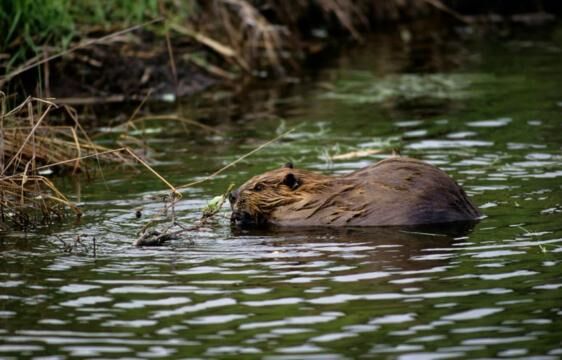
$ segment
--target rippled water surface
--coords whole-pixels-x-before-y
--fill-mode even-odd
[[[216,222],[159,248],[136,248],[131,245],[137,231],[162,210],[165,187],[147,172],[129,168],[105,170],[103,178],[58,181],[86,211],[81,225],[69,223],[38,234],[3,234],[0,243],[0,358],[200,358],[343,359],[364,357],[412,359],[477,358],[512,358],[559,359],[562,355],[562,60],[562,33],[560,28],[533,38],[413,47],[375,37],[365,49],[349,51],[303,84],[261,89],[242,95],[243,103],[213,92],[199,101],[211,108],[192,103],[179,105],[179,111],[218,125],[219,134],[185,133],[155,122],[146,138],[158,170],[174,184],[183,184],[203,177],[287,129],[299,126],[295,131],[215,179],[188,189],[175,209],[178,219],[188,224],[196,220],[207,200],[224,191],[230,183],[242,184],[247,178],[292,160],[296,166],[332,173],[345,173],[391,155],[393,149],[442,167],[461,183],[487,216],[473,228],[421,232],[393,229],[350,229],[244,232],[230,231],[226,206]],[[70,243],[79,235],[88,248],[96,237],[97,257],[80,247],[70,255],[60,250],[62,241]],[[134,214],[142,208],[140,220]]]

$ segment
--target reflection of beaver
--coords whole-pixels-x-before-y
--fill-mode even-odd
[[[294,168],[291,164],[252,178],[238,189],[230,194],[230,200],[233,212],[231,218],[232,223],[241,227],[270,224],[284,226],[378,226],[430,224],[476,220],[481,214],[468,198],[462,188],[444,172],[433,166],[417,160],[401,157],[392,157],[346,175],[333,177]]]
[[[239,237],[249,236],[248,241],[267,238],[266,246],[273,248],[277,256],[282,252],[290,252],[295,255],[294,262],[300,264],[299,252],[302,250],[308,262],[316,260],[322,261],[339,253],[344,256],[351,251],[361,256],[362,271],[383,271],[422,270],[434,267],[447,265],[449,252],[445,249],[450,249],[455,242],[454,238],[468,235],[472,230],[475,222],[454,222],[449,224],[408,226],[374,227],[299,227],[248,228],[240,229],[236,227],[232,229],[232,234]],[[336,249],[341,245],[341,250]],[[356,268],[351,273],[357,272]],[[299,245],[296,249],[293,245]]]

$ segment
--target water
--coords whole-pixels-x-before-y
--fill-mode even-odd
[[[187,133],[159,123],[151,124],[147,141],[158,170],[174,184],[184,184],[210,173],[287,129],[300,125],[294,132],[211,181],[189,189],[176,207],[177,217],[188,224],[196,220],[207,200],[252,176],[291,160],[298,166],[333,173],[348,172],[389,155],[394,149],[440,166],[461,183],[487,216],[474,229],[453,233],[419,233],[386,229],[326,229],[271,232],[236,232],[229,229],[226,207],[215,223],[160,248],[132,248],[136,232],[161,210],[165,186],[147,172],[126,167],[105,170],[103,178],[58,181],[86,210],[81,225],[69,223],[33,234],[3,234],[0,243],[0,358],[206,358],[341,359],[362,357],[415,359],[476,358],[516,358],[557,359],[562,356],[562,220],[562,96],[560,92],[562,41],[560,28],[550,32],[503,41],[491,40],[405,48],[391,36],[374,37],[367,46],[336,59],[303,84],[268,87],[244,94],[242,103],[217,92],[170,110],[218,123],[219,134]],[[71,254],[61,251],[61,240],[71,244],[78,234],[86,247],[96,238],[97,258],[80,246]],[[337,155],[382,148],[384,152],[360,158]],[[140,207],[143,215],[139,220],[134,215]]]

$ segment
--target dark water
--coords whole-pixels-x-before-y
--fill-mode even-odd
[[[413,359],[477,358],[514,358],[559,359],[562,355],[562,27],[554,31],[512,39],[407,46],[392,37],[373,38],[364,49],[348,51],[305,84],[261,89],[233,98],[216,91],[178,109],[185,114],[220,124],[220,134],[172,132],[173,127],[154,122],[146,139],[157,169],[177,186],[210,173],[287,129],[300,125],[294,132],[211,181],[188,189],[176,207],[177,217],[188,224],[196,220],[207,200],[251,176],[291,160],[298,166],[333,173],[348,172],[390,155],[394,149],[440,166],[460,182],[487,216],[472,232],[451,234],[419,233],[386,229],[359,229],[234,233],[229,228],[226,207],[217,222],[160,248],[132,248],[135,233],[162,210],[165,186],[146,172],[129,168],[105,169],[103,178],[59,181],[87,212],[81,225],[66,224],[42,234],[3,234],[0,244],[0,358],[202,358],[343,359],[363,357]],[[60,251],[61,240],[70,242],[79,234],[86,246],[97,237],[97,259],[80,247],[72,255]],[[337,155],[382,148],[383,153],[339,159]],[[135,210],[141,206],[143,217],[136,220]]]

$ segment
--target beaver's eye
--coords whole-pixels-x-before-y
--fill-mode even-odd
[[[253,187],[253,191],[254,191],[258,192],[263,190],[264,186],[262,185],[264,184],[258,183]]]

